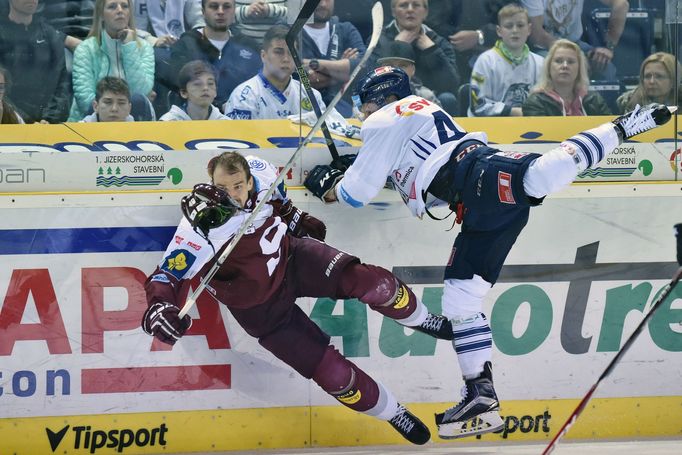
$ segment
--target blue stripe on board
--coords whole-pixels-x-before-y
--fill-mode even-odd
[[[49,254],[131,252],[141,252],[164,251],[176,230],[176,226],[161,226],[157,227],[114,227],[90,228],[36,229],[0,230],[0,255]]]

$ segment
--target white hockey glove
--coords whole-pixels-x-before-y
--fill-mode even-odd
[[[348,123],[341,115],[334,111],[327,119],[326,123],[331,133],[348,138],[355,139],[360,139],[360,127]],[[289,120],[296,124],[303,123],[311,127],[316,123],[317,117],[313,111],[303,113],[300,117],[298,114],[291,115],[287,117]]]

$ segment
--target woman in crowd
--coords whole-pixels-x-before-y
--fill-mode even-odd
[[[23,124],[24,122],[20,115],[16,111],[7,98],[6,95],[9,91],[11,81],[9,71],[8,71],[0,65],[0,124]]]
[[[96,0],[93,25],[88,37],[75,51],[73,65],[73,77],[74,99],[68,121],[78,121],[91,111],[97,82],[105,76],[119,77],[127,82],[132,93],[132,113],[148,111],[136,120],[151,120],[155,119],[146,96],[151,93],[154,82],[154,53],[151,45],[137,37],[132,12],[132,0]]]
[[[673,106],[680,105],[679,101],[675,100],[675,75],[677,70],[678,77],[682,77],[682,67],[672,54],[661,52],[656,52],[645,59],[642,63],[640,70],[639,84],[636,88],[621,95],[617,100],[617,103],[620,113],[631,110],[638,104],[643,105],[655,102]],[[682,89],[682,85],[679,78],[677,82],[678,89]]]
[[[534,87],[522,107],[523,116],[566,116],[607,115],[612,114],[605,100],[597,93],[589,92],[588,65],[585,55],[576,43],[565,39],[559,39],[552,45],[544,62],[543,71],[538,85]]]

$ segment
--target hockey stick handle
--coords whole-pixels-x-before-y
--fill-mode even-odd
[[[663,289],[658,297],[652,305],[650,310],[644,317],[599,377],[586,394],[555,436],[544,450],[541,455],[549,455],[554,449],[562,437],[566,434],[582,412],[600,383],[604,379],[610,374],[616,365],[631,346],[642,331],[655,312],[671,293],[678,283],[682,275],[682,267],[679,267],[672,279]],[[678,253],[679,251],[679,242],[678,244]]]
[[[318,118],[321,114],[321,110],[318,103],[306,72],[296,46],[296,41],[304,26],[319,4],[320,0],[307,0],[298,15],[287,34],[285,41],[289,50],[295,65],[297,74],[310,102],[314,112]],[[339,154],[333,139],[326,124],[324,122],[321,127],[328,149],[334,160],[338,159]]]
[[[674,226],[675,234],[677,240],[676,243],[676,248],[677,252],[676,256],[678,264],[682,267],[682,223],[679,223]]]
[[[198,297],[225,261],[264,205],[269,201],[271,196],[293,166],[293,162],[297,159],[300,153],[320,128],[322,124],[342,97],[345,90],[357,76],[378,43],[383,25],[383,8],[380,2],[376,2],[372,9],[372,19],[373,29],[371,39],[365,54],[351,75],[348,81],[336,95],[316,122],[297,149],[296,149],[266,193],[261,197],[260,201],[221,254],[217,260],[202,279],[199,285],[187,299],[178,316],[182,319],[189,311],[195,303]]]

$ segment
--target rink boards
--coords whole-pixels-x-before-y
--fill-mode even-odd
[[[239,328],[226,309],[199,298],[191,332],[172,349],[155,342],[138,328],[145,305],[142,282],[160,259],[180,217],[177,201],[193,184],[204,179],[204,164],[222,148],[246,148],[282,167],[295,145],[298,127],[284,122],[203,122],[184,129],[174,124],[137,124],[114,132],[95,125],[48,126],[24,129],[3,127],[0,137],[0,389],[0,454],[149,453],[405,443],[387,424],[345,409],[269,354]],[[549,199],[533,212],[484,306],[492,324],[496,387],[501,399],[505,428],[483,440],[549,440],[616,353],[675,270],[672,225],[682,221],[682,183],[655,184],[654,180],[678,178],[681,161],[669,142],[675,135],[663,128],[647,135],[647,142],[624,145],[600,172],[579,178],[580,183]],[[682,437],[682,289],[675,290],[610,377],[604,380],[589,406],[569,434],[569,438]],[[451,345],[401,328],[354,301],[299,299],[299,305],[328,333],[341,351],[386,386],[429,425],[437,442],[433,416],[458,400],[462,383]],[[413,219],[394,194],[383,191],[376,203],[362,210],[323,206],[298,187],[308,168],[329,160],[327,151],[316,147],[303,153],[286,180],[296,205],[327,222],[329,243],[400,274],[432,311],[439,312],[443,267],[458,229],[450,220],[439,222]],[[565,137],[595,124],[592,118],[559,123],[554,119],[539,119],[531,124],[500,119],[461,119],[466,129],[486,128],[494,142],[509,144],[503,149],[545,151]],[[453,444],[472,444],[472,437]]]
[[[195,320],[190,333],[170,351],[140,331],[139,322],[145,306],[142,283],[161,256],[180,216],[176,203],[182,193],[113,193],[82,195],[2,196],[0,307],[0,453],[99,453],[169,453],[181,451],[402,443],[388,424],[348,411],[261,348],[237,326],[226,310],[201,298],[191,314]],[[506,429],[483,440],[537,440],[551,437],[613,356],[675,269],[672,225],[680,220],[680,184],[575,185],[532,211],[530,221],[510,255],[501,278],[485,302],[493,331],[496,388],[501,398]],[[672,437],[682,436],[682,327],[682,290],[676,290],[612,374],[603,383],[569,438]],[[435,430],[431,416],[456,401],[462,384],[451,346],[399,327],[356,302],[301,298],[299,304],[331,337],[342,352],[392,390],[401,402],[408,403]],[[440,311],[441,271],[458,228],[448,231],[452,223],[414,220],[392,193],[383,192],[378,203],[360,210],[327,207],[294,188],[290,193],[297,205],[328,223],[329,243],[400,273],[432,311]]]

